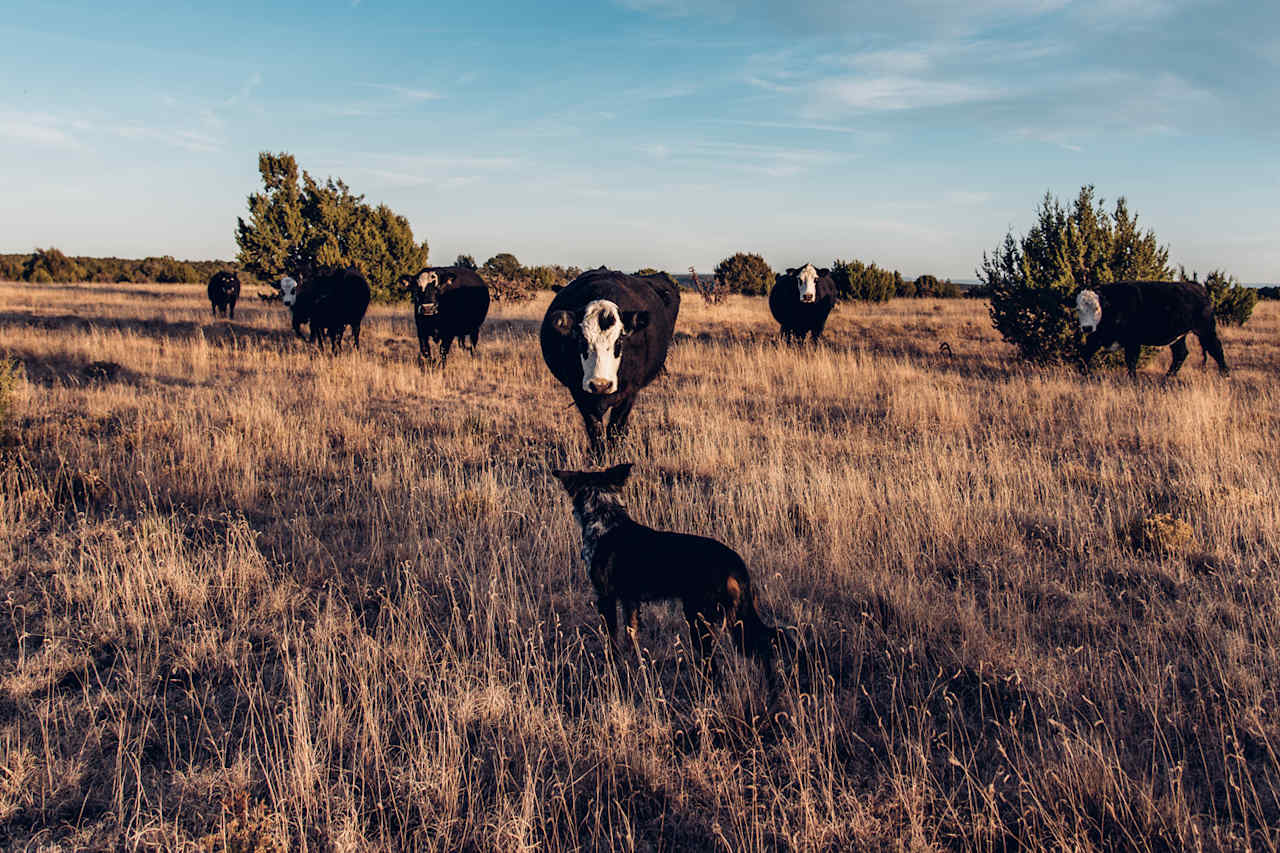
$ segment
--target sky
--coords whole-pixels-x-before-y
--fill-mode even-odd
[[[1246,282],[1280,282],[1280,3],[1251,0],[792,0],[607,0],[597,3],[367,0],[206,4],[0,1],[0,252],[51,246],[79,255],[235,257],[234,227],[258,186],[257,152],[288,151],[315,177],[342,177],[353,190],[406,216],[436,263],[511,251],[524,263],[707,271],[733,251],[759,251],[775,268],[855,258],[903,271],[967,279],[1008,231],[1025,233],[1045,192],[1070,201],[1085,183],[1110,203],[1121,195],[1188,270],[1224,269]]]

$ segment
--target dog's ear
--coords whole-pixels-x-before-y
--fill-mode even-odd
[[[633,466],[632,462],[626,462],[611,467],[602,472],[602,476],[607,486],[616,490],[620,489],[625,483],[628,478]]]
[[[552,329],[560,335],[570,335],[575,325],[575,318],[572,312],[562,310],[553,312],[549,316]]]

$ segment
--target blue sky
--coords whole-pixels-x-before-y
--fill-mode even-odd
[[[523,262],[708,270],[734,250],[759,251],[777,267],[855,257],[904,271],[966,278],[1008,230],[1025,231],[1046,189],[1067,200],[1087,182],[1109,201],[1121,194],[1189,269],[1225,268],[1245,281],[1280,281],[1280,4],[1237,0],[907,0],[901,3],[821,0],[616,0],[596,3],[396,2],[373,0],[255,4],[230,0],[199,9],[167,3],[8,3],[0,11],[0,252],[55,245],[72,254],[234,256],[234,220],[257,185],[256,152],[289,150],[312,175],[343,177],[353,189],[406,215],[436,262],[512,250]]]

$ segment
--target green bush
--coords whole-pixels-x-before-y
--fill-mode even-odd
[[[718,262],[714,270],[715,279],[730,293],[740,293],[748,295],[766,295],[773,285],[775,278],[774,273],[761,255],[750,253],[739,252]]]
[[[984,254],[978,274],[989,294],[992,321],[1006,342],[1014,344],[1021,358],[1038,364],[1068,361],[1077,355],[1082,340],[1071,302],[1080,290],[1119,280],[1167,280],[1173,276],[1168,264],[1168,248],[1159,245],[1154,232],[1139,233],[1136,214],[1130,214],[1124,197],[1117,200],[1113,214],[1105,209],[1101,200],[1095,201],[1093,186],[1084,186],[1069,210],[1047,192],[1036,212],[1036,222],[1023,238],[1015,238],[1011,231],[991,255]]]
[[[259,168],[264,191],[248,196],[249,219],[238,218],[236,235],[240,263],[247,272],[267,281],[314,267],[356,267],[368,278],[375,300],[390,301],[406,296],[396,285],[398,277],[408,271],[415,272],[427,265],[428,245],[416,243],[407,220],[384,205],[370,207],[361,195],[353,194],[341,179],[327,178],[323,183],[300,171],[293,155],[264,152],[259,155]]]
[[[845,300],[854,300],[876,302],[887,302],[906,287],[900,272],[880,268],[874,263],[866,264],[856,259],[848,262],[837,259],[832,263],[832,276],[835,280],[838,297]]]
[[[1223,271],[1216,270],[1207,275],[1204,285],[1212,303],[1217,321],[1227,325],[1242,326],[1250,318],[1259,298],[1257,290],[1244,286]]]
[[[59,250],[53,247],[45,249],[38,249],[29,257],[24,265],[22,276],[26,281],[39,283],[58,282],[72,282],[85,280],[84,270],[73,259],[69,258]]]

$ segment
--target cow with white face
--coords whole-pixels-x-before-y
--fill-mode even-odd
[[[424,365],[432,359],[431,342],[435,341],[439,347],[439,366],[444,366],[452,344],[455,340],[465,348],[465,340],[469,338],[471,354],[475,355],[480,329],[485,320],[490,303],[489,287],[473,269],[455,266],[424,269],[415,276],[405,275],[400,277],[399,284],[410,296],[414,305],[414,318],[420,345],[420,357]]]
[[[299,284],[294,278],[286,276],[279,279],[278,288],[281,293],[281,301],[287,307],[292,309],[296,301],[298,292]]]
[[[584,273],[557,293],[543,320],[540,337],[544,359],[555,377],[569,389],[583,420],[593,451],[602,451],[606,442],[622,437],[637,393],[661,372],[674,331],[680,297],[677,285],[666,275],[634,276],[601,268]],[[605,414],[610,416],[605,429]]]
[[[1082,290],[1075,299],[1075,308],[1080,327],[1087,334],[1081,354],[1083,369],[1088,370],[1093,357],[1101,348],[1123,349],[1128,373],[1134,377],[1143,346],[1169,346],[1173,355],[1167,377],[1177,373],[1188,354],[1186,339],[1189,333],[1195,333],[1205,353],[1214,357],[1222,374],[1230,372],[1216,330],[1216,321],[1212,303],[1204,287],[1195,282],[1128,281]]]
[[[780,325],[780,329],[783,339],[789,342],[793,340],[801,342],[808,336],[815,342],[821,338],[829,315],[835,304],[836,291],[835,282],[828,269],[819,269],[809,262],[802,267],[787,269],[785,273],[778,275],[769,295],[769,304],[771,312]]]

